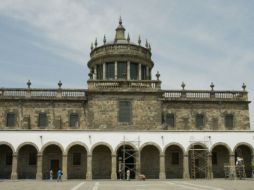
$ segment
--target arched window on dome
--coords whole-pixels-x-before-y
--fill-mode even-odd
[[[137,80],[138,78],[138,63],[131,63],[130,66],[130,79],[133,80]]]
[[[117,73],[118,79],[125,79],[126,81],[127,75],[127,63],[125,62],[117,62]]]
[[[115,64],[113,62],[109,62],[107,63],[106,64],[106,78],[110,80],[115,79]]]

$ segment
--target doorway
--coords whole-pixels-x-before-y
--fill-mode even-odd
[[[60,167],[59,166],[59,160],[51,160],[50,163],[50,168],[52,169],[53,173],[53,178],[56,179],[57,177],[57,172]]]

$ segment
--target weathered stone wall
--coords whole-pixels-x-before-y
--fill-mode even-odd
[[[158,98],[156,94],[151,94],[153,95],[147,94],[148,95],[142,94],[126,94],[128,95],[122,94],[94,94],[89,98],[88,103],[88,110],[89,128],[98,129],[161,129],[161,102]],[[131,102],[131,111],[132,109],[131,118],[131,123],[122,123],[118,121],[119,113],[119,100],[126,100]]]
[[[203,130],[226,130],[225,125],[225,121],[224,119],[226,114],[233,114],[234,118],[234,126],[233,130],[245,130],[250,128],[249,114],[248,105],[247,103],[242,103],[220,102],[192,102],[188,101],[184,102],[177,102],[171,101],[173,102],[167,102],[163,103],[162,117],[165,117],[166,113],[171,113],[175,115],[175,128],[170,128],[165,124],[163,124],[165,129],[188,130],[193,130],[197,129],[196,127],[196,123],[195,119],[197,114],[204,114],[204,121],[205,125]]]
[[[0,102],[0,128],[6,128],[6,116],[8,112],[12,112],[16,114],[16,123],[15,128],[22,129],[39,129],[38,125],[39,113],[47,113],[47,129],[66,129],[70,128],[69,125],[69,115],[72,113],[77,113],[79,116],[79,124],[76,128],[80,129],[81,128],[87,128],[85,105],[83,102],[58,102],[53,100],[51,101],[10,101]]]

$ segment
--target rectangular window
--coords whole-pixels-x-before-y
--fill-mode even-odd
[[[128,101],[120,101],[119,104],[119,122],[129,122],[127,123],[131,122],[131,103]]]
[[[118,79],[126,79],[127,77],[127,63],[123,62],[118,62],[117,65],[117,73]]]
[[[81,153],[73,153],[73,165],[81,165]]]
[[[147,80],[146,70],[146,66],[144,65],[142,65],[141,68],[141,80]]]
[[[215,165],[217,164],[217,153],[216,152],[212,152],[212,164]]]
[[[131,63],[130,66],[130,79],[133,80],[137,80],[138,78],[138,64],[136,63]]]
[[[36,165],[37,160],[37,156],[36,153],[30,153],[29,156],[29,165]]]
[[[96,74],[98,75],[96,76],[98,80],[102,80],[103,78],[103,66],[104,65],[100,64],[96,66],[96,71],[97,73]]]
[[[196,127],[199,129],[203,129],[204,127],[204,115],[202,114],[197,114],[196,117]]]
[[[46,127],[47,125],[47,114],[45,113],[39,113],[39,117],[38,124],[39,127]]]
[[[229,114],[225,116],[225,128],[231,130],[233,129],[234,121],[233,123],[234,118],[232,114]]]
[[[70,127],[78,127],[79,125],[79,115],[76,113],[71,113],[70,116],[69,120],[70,119],[69,121]]]
[[[175,125],[175,118],[174,114],[168,113],[167,112],[165,119],[165,123],[170,127],[174,127]]]
[[[174,165],[179,165],[179,152],[172,152],[171,157],[172,155],[171,160],[171,164]]]
[[[112,61],[112,63],[106,63],[106,78],[109,79],[114,79],[115,77],[115,65]]]
[[[7,127],[14,127],[16,122],[16,114],[14,113],[7,113],[7,119],[6,117],[7,122],[6,123]]]
[[[6,165],[12,165],[12,153],[7,153],[6,156],[6,160],[5,161]]]

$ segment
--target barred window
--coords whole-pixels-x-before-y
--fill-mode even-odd
[[[179,165],[179,152],[172,152],[171,157],[171,164],[174,165]]]
[[[120,101],[119,104],[119,122],[131,122],[131,105],[130,101]]]
[[[81,165],[81,153],[73,153],[73,165]]]
[[[231,114],[227,114],[225,117],[225,128],[230,130],[233,129],[234,121],[234,116]]]
[[[69,121],[70,127],[78,127],[79,125],[79,115],[76,113],[71,113],[70,116]]]
[[[138,78],[138,64],[136,63],[131,63],[130,66],[130,79],[133,80],[137,80]]]
[[[204,128],[204,115],[202,114],[197,114],[196,117],[196,126],[199,130],[200,129]]]
[[[98,80],[104,79],[103,78],[103,65],[102,64],[98,64],[96,67],[96,71],[97,73],[96,74],[98,75],[96,76]]]
[[[170,113],[167,113],[165,117],[165,123],[170,127],[174,127],[175,125],[175,118],[174,114]]]
[[[115,77],[115,64],[112,62],[108,63],[106,63],[106,78],[109,79],[114,79]]]
[[[37,156],[36,153],[32,152],[34,153],[30,153],[29,156],[29,165],[36,165],[37,160]]]
[[[39,113],[38,126],[41,127],[46,127],[47,125],[47,114],[45,113]]]
[[[7,127],[14,127],[16,122],[16,114],[14,113],[7,113],[6,124]]]
[[[117,65],[117,73],[118,79],[126,79],[127,77],[127,64],[124,62],[118,62]]]

